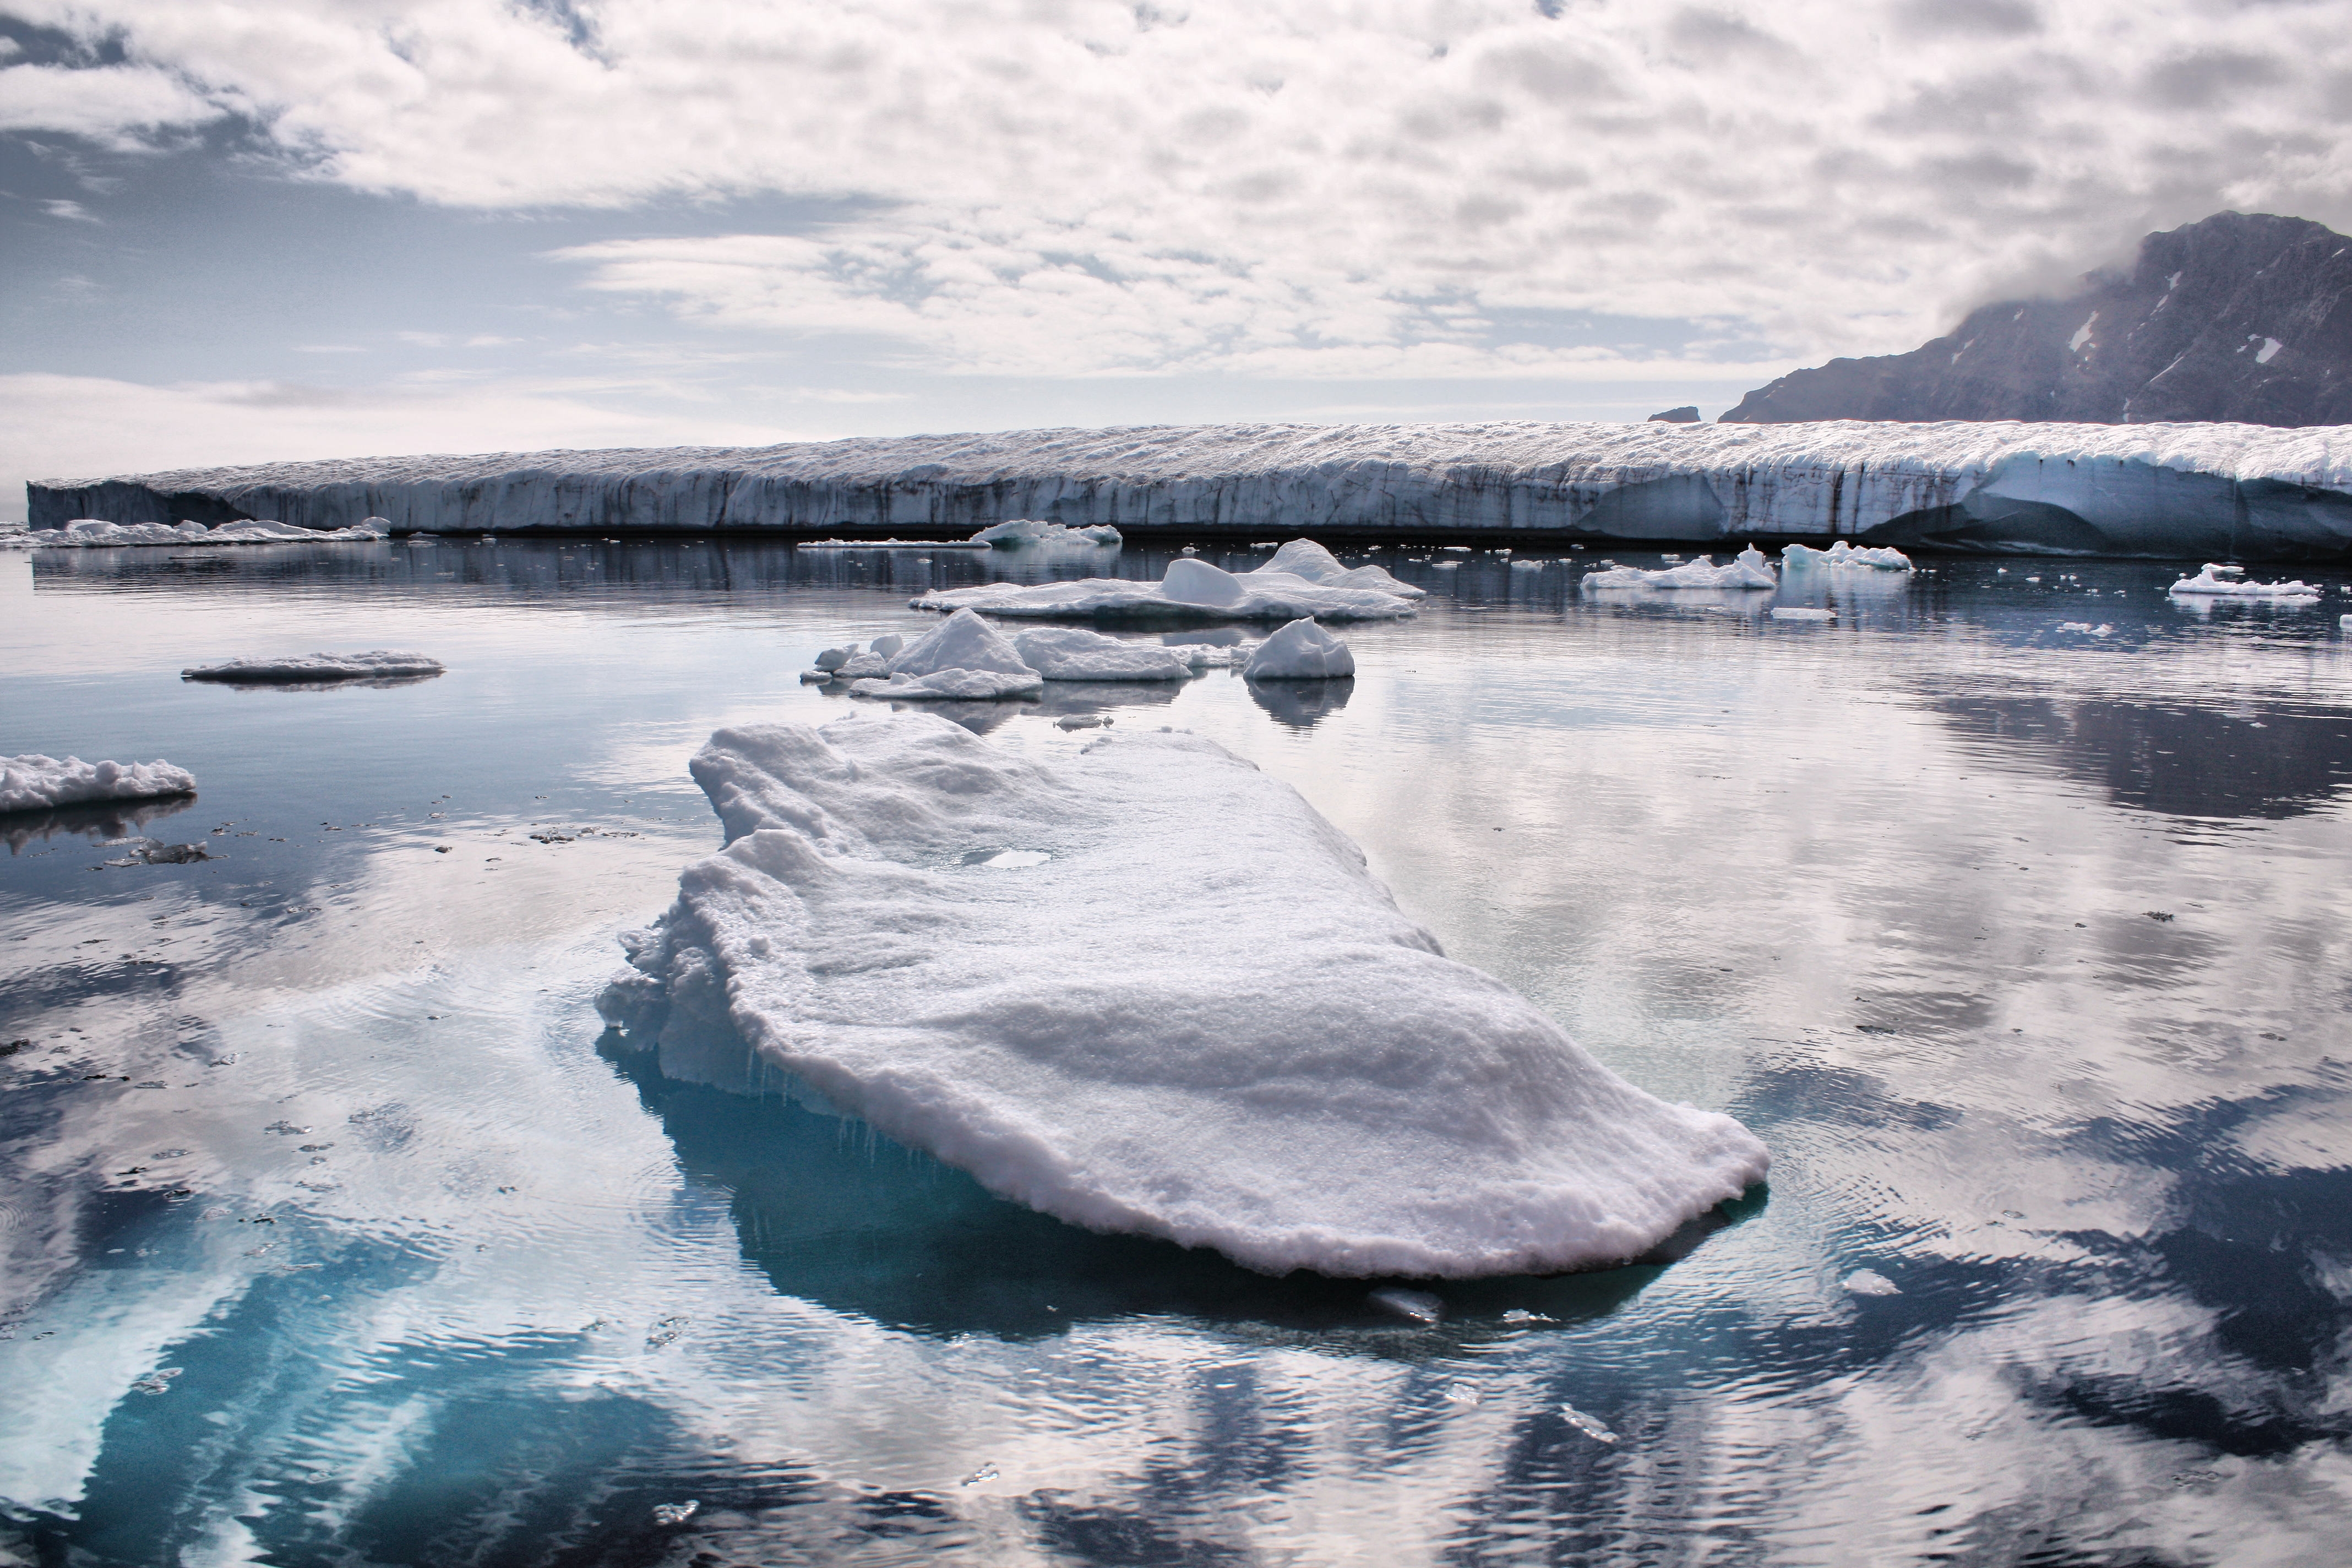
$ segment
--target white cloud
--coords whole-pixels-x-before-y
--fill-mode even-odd
[[[41,205],[48,216],[65,220],[95,223],[101,221],[79,203],[69,199],[45,199]]]
[[[110,146],[133,147],[155,131],[192,126],[220,117],[223,108],[193,91],[169,71],[142,65],[77,68],[36,64],[20,64],[0,68],[0,130],[42,130],[79,135]]]
[[[1643,356],[1606,343],[1563,351],[1529,313],[1591,312],[1736,323],[1793,355],[1908,346],[1991,289],[2108,260],[2141,232],[2231,205],[2352,221],[2352,122],[2340,94],[2352,65],[2352,4],[1999,0],[1813,0],[1688,8],[1624,0],[1200,0],[1181,13],[1093,0],[856,0],[823,7],[692,0],[580,0],[567,6],[416,0],[16,0],[11,10],[52,26],[121,37],[133,62],[48,120],[19,103],[6,121],[123,138],[209,103],[253,114],[307,176],[465,206],[630,205],[657,195],[839,197],[855,215],[819,233],[623,241],[571,252],[595,288],[649,295],[713,324],[877,337],[906,363],[1026,373],[1216,370],[1251,375],[1548,374]],[[91,106],[122,90],[113,121]]]

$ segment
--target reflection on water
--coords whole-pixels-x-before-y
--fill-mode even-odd
[[[12,854],[22,852],[28,844],[48,840],[58,834],[77,835],[98,840],[127,838],[147,825],[188,810],[196,804],[196,795],[183,795],[146,801],[101,803],[38,810],[0,813],[0,839],[5,839]]]
[[[961,1175],[798,1103],[684,1081],[597,1039],[590,997],[719,829],[683,764],[713,727],[883,710],[796,680],[817,647],[932,625],[904,604],[923,586],[1094,569],[1005,552],[796,553],[761,545],[263,546],[226,562],[117,551],[0,560],[0,656],[11,750],[170,758],[197,773],[203,862],[90,869],[163,811],[13,821],[0,890],[1,1552],[49,1563],[1339,1562],[2188,1563],[2331,1561],[2352,1525],[2352,732],[2341,575],[2317,607],[2206,616],[2167,601],[2159,565],[1936,563],[1912,580],[1811,581],[1737,599],[1580,594],[1583,557],[1368,553],[1433,596],[1410,622],[1349,628],[1353,682],[1076,685],[954,716],[1048,763],[1087,742],[1069,716],[1196,730],[1301,787],[1456,955],[1502,974],[1646,1088],[1742,1117],[1775,1151],[1772,1188],[1643,1265],[1575,1278],[1436,1285],[1433,1323],[1381,1305],[1370,1283],[1263,1278],[1167,1245],[1078,1232],[990,1197]],[[202,658],[413,646],[450,667],[421,686],[254,698],[181,685],[177,669]],[[1770,621],[1773,602],[1835,609],[1829,625]],[[1129,549],[1116,569],[1156,577],[1167,555]]]

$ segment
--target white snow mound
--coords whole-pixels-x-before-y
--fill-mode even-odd
[[[1047,680],[1155,681],[1187,679],[1194,672],[1192,664],[1181,650],[1159,644],[1125,641],[1077,627],[1038,627],[1021,632],[1012,638],[1020,657]]]
[[[1196,558],[1180,557],[1171,562],[1160,584],[1103,577],[1030,585],[1000,583],[950,590],[934,590],[910,601],[913,608],[939,611],[975,608],[997,616],[1038,618],[1173,618],[1201,620],[1293,620],[1302,616],[1335,620],[1392,618],[1414,614],[1411,600],[1382,589],[1324,585],[1290,574],[1263,569],[1236,575]]]
[[[1837,540],[1826,552],[1794,542],[1782,548],[1780,561],[1783,568],[1790,571],[1857,569],[1907,573],[1915,569],[1914,563],[1901,551],[1892,547],[1857,548],[1848,541]]]
[[[1319,679],[1354,676],[1356,664],[1347,644],[1307,617],[1293,621],[1266,638],[1251,655],[1244,669],[1244,678],[1253,680],[1279,679]]]
[[[655,929],[623,937],[631,962],[600,998],[600,1009],[670,1067],[741,1039],[835,1106],[973,1174],[993,1191],[1077,1225],[1210,1247],[1259,1270],[1467,1277],[1608,1265],[1643,1254],[1681,1225],[1765,1176],[1767,1151],[1732,1118],[1663,1102],[1615,1077],[1508,986],[1444,956],[1433,935],[1401,913],[1356,847],[1286,785],[1206,740],[1177,732],[1108,736],[1051,765],[1014,756],[933,715],[720,730],[691,764],[726,826],[727,848],[686,868],[677,901]]]
[[[1042,689],[1043,677],[1024,660],[1015,647],[976,614],[962,610],[887,660],[887,676],[856,679],[849,689],[853,695],[900,699],[998,699],[1035,694]],[[857,674],[860,660],[854,658],[841,669],[844,675]],[[868,661],[881,657],[868,653]]]
[[[69,521],[61,528],[37,530],[0,536],[0,543],[21,548],[82,548],[142,546],[210,546],[256,543],[373,542],[385,538],[383,531],[363,525],[323,531],[269,521],[225,523],[209,529],[193,521],[176,524],[119,524],[100,520],[81,519]]]
[[[2207,563],[2196,576],[2178,579],[2168,591],[2170,595],[2258,599],[2316,599],[2322,595],[2322,590],[2299,580],[2266,584],[2245,581],[2242,566]]]
[[[1670,568],[1654,571],[1613,565],[1584,575],[1580,586],[1589,590],[1770,589],[1780,585],[1769,561],[1753,545],[1744,548],[1730,563],[1718,566],[1707,556]]]
[[[197,786],[192,773],[163,761],[131,764],[111,761],[87,763],[70,755],[63,759],[36,753],[0,758],[0,812],[27,811],[88,804],[166,797],[193,794]]]
[[[1266,563],[1245,576],[1265,574],[1286,574],[1328,586],[1371,589],[1408,599],[1425,598],[1427,590],[1400,581],[1376,563],[1350,569],[1344,567],[1326,547],[1312,540],[1301,538],[1285,542]]]
[[[181,671],[184,680],[252,682],[302,682],[436,675],[444,672],[444,665],[421,654],[386,650],[374,650],[348,654],[316,653],[311,655],[235,660],[212,666],[185,668]]]
[[[1001,547],[1032,544],[1120,545],[1124,538],[1115,527],[1102,524],[1072,529],[1061,523],[1025,519],[1011,521],[982,529],[971,535],[969,543]]]

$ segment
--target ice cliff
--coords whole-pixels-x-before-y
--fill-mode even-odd
[[[1104,739],[1054,763],[1024,760],[932,715],[913,713],[719,731],[691,764],[724,824],[726,848],[685,868],[677,902],[655,929],[624,938],[631,960],[599,1007],[676,1076],[741,1079],[744,1047],[828,1103],[972,1173],[995,1192],[1075,1224],[1208,1247],[1267,1272],[1469,1277],[1606,1265],[1643,1255],[1685,1222],[1765,1176],[1767,1151],[1732,1118],[1655,1100],[1590,1058],[1550,1018],[1493,977],[1447,958],[1370,872],[1362,852],[1290,788],[1204,739],[1169,731]]]
[[[1749,539],[1851,537],[1867,544],[2248,560],[2339,555],[2352,549],[2352,427],[2280,428],[2231,424],[1836,423],[1752,425],[1487,423],[1400,426],[1238,425],[871,438],[772,447],[369,458],[49,482],[28,489],[36,529],[87,516],[129,524],[255,518],[323,529],[381,516],[398,531],[720,531],[965,532],[1012,519],[1183,535],[1340,532],[1672,541],[1733,548]]]

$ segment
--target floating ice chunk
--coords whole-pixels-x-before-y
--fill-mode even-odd
[[[438,541],[432,536],[425,534],[411,534],[404,542],[408,548],[425,548],[437,546]]]
[[[1171,560],[1161,583],[1153,584],[1103,577],[1038,584],[994,584],[928,593],[909,602],[917,609],[944,611],[971,608],[1003,616],[1076,619],[1111,617],[1208,620],[1290,620],[1304,616],[1334,620],[1391,618],[1414,614],[1410,599],[1387,591],[1316,584],[1293,574],[1263,569],[1235,575],[1190,555]]]
[[[95,519],[77,519],[58,529],[43,529],[0,536],[0,543],[26,548],[79,548],[253,544],[257,543],[374,542],[386,536],[379,529],[366,524],[330,531],[315,530],[271,521],[226,522],[211,529],[189,520],[175,525],[157,523],[120,524]]]
[[[1263,573],[1293,575],[1308,582],[1329,586],[1372,589],[1409,599],[1424,598],[1427,590],[1402,582],[1375,563],[1352,569],[1345,568],[1327,548],[1314,541],[1301,538],[1285,542],[1270,561],[1248,576]]]
[[[1540,571],[1548,563],[1542,561],[1523,559],[1515,559],[1510,563],[1510,569],[1516,571]]]
[[[1853,569],[1864,569],[1906,573],[1915,570],[1914,563],[1902,552],[1892,547],[1857,548],[1848,541],[1837,540],[1826,552],[1794,543],[1783,547],[1780,558],[1783,568],[1790,571]]]
[[[1025,662],[1013,644],[973,612],[963,609],[887,661],[887,678],[869,676],[853,680],[852,695],[914,700],[961,699],[990,700],[1036,694],[1043,687],[1043,677]],[[845,678],[859,673],[855,660],[839,672]]]
[[[1071,529],[1060,523],[1033,520],[1013,520],[982,530],[971,536],[970,543],[999,547],[1031,544],[1065,544],[1117,545],[1124,542],[1118,530],[1107,524]]]
[[[1193,665],[1178,650],[1160,644],[1126,641],[1076,627],[1039,627],[1018,633],[1013,640],[1021,658],[1049,680],[1153,681],[1188,679],[1193,672]]]
[[[874,650],[853,652],[847,662],[833,672],[835,678],[853,681],[868,679],[886,679],[890,673],[890,658]]]
[[[103,862],[109,868],[131,868],[140,866],[188,864],[215,858],[202,843],[168,845],[157,840],[142,838],[127,842],[126,849],[124,856]]]
[[[1297,618],[1265,639],[1249,658],[1243,673],[1250,680],[1287,679],[1318,679],[1352,677],[1356,671],[1352,653],[1341,639],[1317,625],[1312,618]]]
[[[184,1374],[184,1368],[171,1367],[152,1372],[133,1381],[131,1387],[135,1392],[149,1395],[161,1395],[169,1392],[173,1380]]]
[[[856,679],[849,688],[851,695],[866,698],[910,700],[992,700],[1035,695],[1042,689],[1043,679],[1032,671],[1026,678],[999,671],[951,668],[915,678],[901,674]]]
[[[1901,1294],[1899,1288],[1885,1276],[1873,1269],[1864,1268],[1852,1272],[1843,1282],[1843,1288],[1850,1294],[1871,1297],[1888,1297]]]
[[[651,1510],[652,1521],[657,1526],[672,1526],[684,1523],[690,1520],[698,1510],[698,1500],[688,1500],[683,1502],[657,1504]]]
[[[430,677],[444,673],[444,665],[418,653],[373,650],[349,654],[315,653],[311,655],[235,660],[215,666],[184,668],[181,673],[184,680],[252,683],[257,684],[330,682],[374,679]]]
[[[1506,1310],[1502,1315],[1502,1320],[1505,1323],[1514,1325],[1525,1325],[1538,1323],[1556,1323],[1559,1320],[1549,1315],[1534,1312],[1526,1309],[1513,1308]]]
[[[1828,622],[1836,620],[1836,613],[1832,609],[1775,605],[1770,610],[1771,617],[1777,620],[1809,622]]]
[[[1570,1404],[1563,1403],[1559,1407],[1559,1414],[1570,1426],[1592,1440],[1606,1445],[1613,1445],[1619,1441],[1619,1435],[1595,1417],[1580,1410]]]
[[[824,649],[815,657],[814,663],[817,669],[829,672],[839,670],[859,652],[859,644],[850,644],[845,646]]]
[[[1097,714],[1071,714],[1055,720],[1055,727],[1066,731],[1104,727],[1112,723],[1111,718]]]
[[[2345,630],[2352,631],[2352,614],[2339,616],[2339,627]]]
[[[1780,585],[1769,561],[1752,545],[1743,549],[1732,562],[1718,567],[1708,555],[1669,569],[1648,571],[1607,563],[1605,569],[1585,574],[1580,584],[1586,590],[1667,590],[1723,588],[1738,589],[1770,589]]]
[[[2197,576],[2180,578],[2168,590],[2170,595],[2257,599],[2317,599],[2323,590],[2297,580],[2267,584],[2244,581],[2242,566],[2207,563]]]
[[[2114,629],[2111,624],[2103,623],[2096,626],[2084,622],[2066,622],[2060,625],[2059,630],[2063,633],[2073,633],[2099,637],[2109,636]]]
[[[96,803],[170,797],[194,794],[197,785],[191,773],[163,761],[142,763],[126,763],[111,761],[87,763],[70,755],[62,759],[36,753],[0,758],[0,813],[37,810]]]
[[[1475,1385],[1465,1381],[1457,1380],[1446,1388],[1444,1397],[1447,1403],[1465,1406],[1475,1406],[1482,1403],[1482,1396]]]
[[[1397,1316],[1423,1324],[1435,1324],[1444,1319],[1444,1304],[1440,1299],[1429,1293],[1399,1287],[1388,1287],[1371,1291],[1368,1299],[1372,1304]]]
[[[1444,957],[1430,933],[1403,916],[1359,849],[1288,786],[1203,739],[1179,732],[1105,735],[1066,760],[1023,760],[934,715],[721,730],[692,764],[727,829],[728,848],[687,868],[677,900],[656,930],[625,938],[631,963],[598,1004],[636,1042],[688,1056],[732,1033],[843,1110],[973,1174],[992,1190],[1073,1223],[1214,1247],[1257,1269],[1468,1276],[1571,1268],[1631,1258],[1765,1174],[1764,1147],[1730,1118],[1658,1101],[1601,1067],[1545,1015],[1492,977]],[[1010,877],[958,862],[975,847],[1052,843],[1053,860]]]
[[[910,540],[886,538],[878,540],[821,539],[795,542],[795,549],[817,551],[839,551],[868,549],[985,550],[992,547],[985,541]]]

